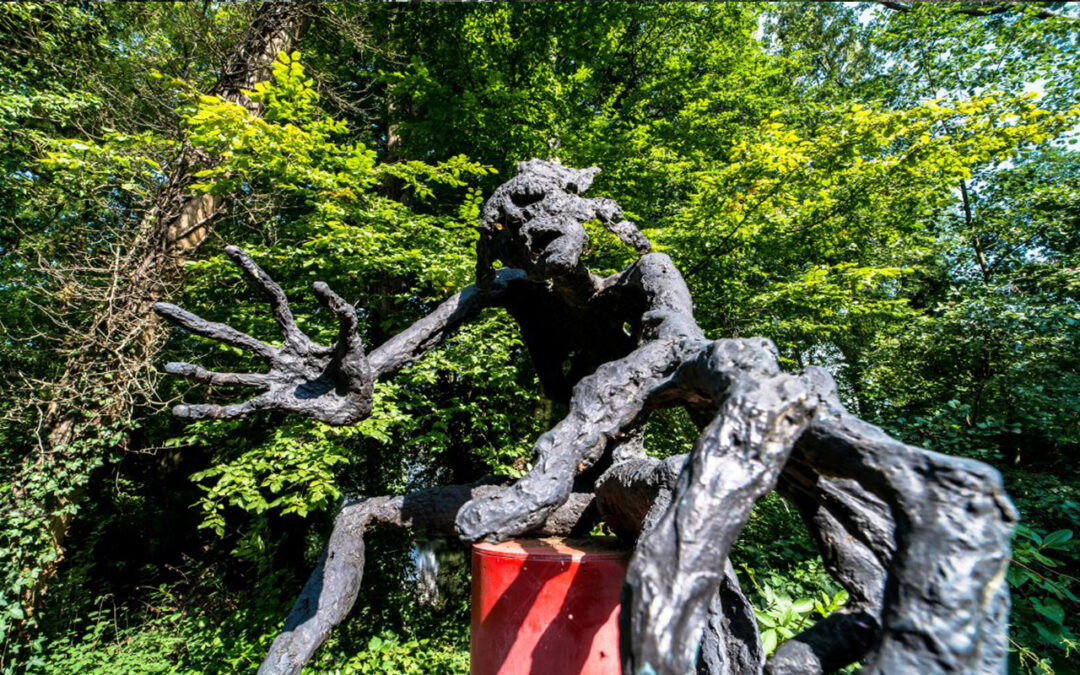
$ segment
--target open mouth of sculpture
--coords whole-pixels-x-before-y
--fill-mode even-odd
[[[560,247],[556,245],[562,237],[563,233],[556,230],[541,230],[530,233],[529,242],[529,246],[533,261],[541,261],[550,256],[558,253]]]

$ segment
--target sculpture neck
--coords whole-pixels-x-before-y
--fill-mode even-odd
[[[580,307],[586,305],[600,288],[599,278],[592,274],[583,264],[579,264],[574,273],[569,275],[558,277],[551,280],[551,288],[562,300],[571,306]]]

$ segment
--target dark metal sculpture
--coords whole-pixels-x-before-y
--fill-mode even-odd
[[[707,340],[693,318],[691,298],[681,274],[666,254],[652,252],[648,241],[611,200],[582,198],[598,169],[577,170],[537,159],[518,164],[518,175],[497,189],[483,210],[476,283],[449,299],[428,316],[366,355],[358,337],[355,308],[319,282],[315,296],[340,319],[340,335],[335,346],[317,345],[297,329],[282,290],[239,249],[227,252],[266,295],[286,339],[279,350],[222,324],[208,322],[173,305],[158,304],[155,311],[191,332],[250,351],[269,362],[267,374],[213,373],[191,364],[168,364],[168,372],[202,382],[257,387],[263,392],[239,406],[181,405],[173,412],[183,417],[228,419],[271,408],[294,411],[336,426],[357,423],[371,411],[372,382],[421,356],[485,307],[503,306],[520,326],[546,396],[569,405],[569,415],[536,441],[534,470],[510,485],[491,478],[472,485],[433,488],[402,497],[378,497],[342,507],[323,558],[302,592],[259,673],[297,673],[352,607],[362,579],[365,529],[380,524],[458,536],[467,541],[588,531],[598,517],[636,546],[625,583],[620,625],[623,671],[636,674],[828,673],[860,660],[865,673],[1003,673],[1006,665],[1008,596],[1005,574],[1016,515],[997,471],[981,463],[906,446],[843,410],[829,374],[813,367],[791,375],[780,370],[773,344],[765,339]],[[756,501],[774,489],[795,505],[817,544],[827,569],[851,594],[848,605],[781,646],[766,662],[750,605],[742,594],[727,555]],[[642,428],[652,410],[685,406],[702,431],[691,453],[661,461],[644,454]],[[587,238],[583,223],[596,219],[641,256],[631,266],[607,279],[592,275],[580,260]]]

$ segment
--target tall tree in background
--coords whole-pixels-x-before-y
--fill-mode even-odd
[[[24,458],[9,483],[4,549],[11,555],[5,587],[6,604],[20,604],[27,619],[63,557],[66,536],[86,485],[101,462],[125,446],[136,405],[153,390],[145,382],[164,336],[157,321],[148,312],[150,304],[175,292],[183,264],[208,236],[224,204],[221,196],[190,193],[190,185],[217,160],[180,140],[171,167],[161,169],[161,186],[149,197],[135,226],[110,239],[97,241],[101,248],[82,251],[82,256],[61,263],[56,270],[71,294],[87,294],[79,299],[92,305],[84,318],[66,323],[62,351],[64,362],[55,381],[42,384],[37,430],[40,446]],[[213,94],[257,114],[258,106],[244,93],[268,77],[279,52],[291,50],[308,20],[309,6],[302,3],[264,3],[257,8],[247,30],[225,58]],[[46,260],[41,263],[51,268],[58,261]],[[83,276],[98,276],[88,283]]]

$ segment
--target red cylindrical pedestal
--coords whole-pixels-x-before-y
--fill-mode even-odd
[[[617,625],[620,593],[630,552],[617,548],[610,538],[576,540],[550,539],[515,540],[498,544],[480,543],[473,545],[472,572],[471,675],[618,675],[620,671]]]

